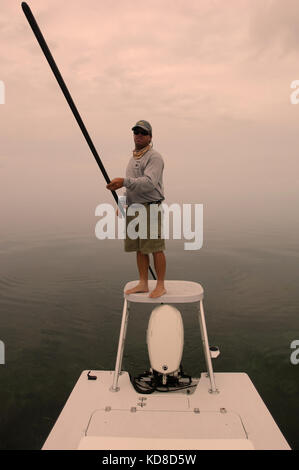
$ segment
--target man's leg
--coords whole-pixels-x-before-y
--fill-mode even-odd
[[[139,272],[139,277],[140,279],[138,284],[133,288],[126,291],[125,290],[125,294],[138,293],[143,292],[147,292],[149,291],[148,284],[148,278],[149,260],[149,256],[148,254],[144,254],[139,251],[137,251],[137,264]]]
[[[166,268],[166,259],[163,251],[158,251],[160,252],[154,252],[153,254],[154,260],[154,264],[157,276],[157,281],[156,288],[150,293],[149,297],[154,298],[159,297],[166,293],[166,289],[165,288],[164,283]]]

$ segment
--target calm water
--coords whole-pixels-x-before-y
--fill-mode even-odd
[[[123,253],[121,241],[100,241],[86,234],[42,235],[32,234],[20,239],[9,237],[1,241],[0,292],[0,338],[6,346],[6,364],[0,367],[0,449],[37,449],[41,448],[82,370],[89,369],[103,369],[110,370],[114,368],[122,308],[122,290],[125,282],[136,279],[135,255]],[[299,367],[290,363],[290,343],[299,337],[298,290],[299,268],[298,242],[289,238],[282,244],[279,232],[268,238],[260,233],[240,233],[225,244],[220,235],[206,234],[204,248],[195,252],[184,252],[182,242],[167,242],[167,278],[198,281],[204,286],[206,315],[210,344],[220,346],[221,355],[214,363],[215,372],[247,372],[292,448],[299,448],[299,435],[297,421],[299,406]],[[134,373],[139,373],[148,368],[145,334],[150,308],[133,306],[124,357],[124,368]],[[205,369],[196,314],[191,306],[180,308],[183,313],[185,332],[185,345],[183,363],[185,372],[196,375]]]

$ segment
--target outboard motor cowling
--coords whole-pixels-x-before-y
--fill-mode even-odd
[[[147,341],[149,358],[152,369],[162,374],[169,374],[177,372],[179,370],[182,358],[184,342],[184,331],[182,318],[178,309],[170,305],[162,305],[157,307],[152,311],[149,322],[147,332]]]
[[[137,392],[147,394],[155,392],[165,392],[178,391],[195,386],[190,376],[183,373],[181,362],[183,353],[184,339],[184,332],[182,316],[179,310],[171,305],[164,304],[156,307],[151,313],[147,330],[147,341],[148,351],[151,368],[147,371],[137,377],[130,376],[131,382]]]

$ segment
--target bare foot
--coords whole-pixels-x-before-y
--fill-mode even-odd
[[[156,287],[149,295],[150,298],[156,298],[161,296],[167,293],[166,289],[164,287],[164,285],[157,285]]]
[[[125,292],[126,295],[134,293],[138,293],[149,292],[148,283],[146,282],[139,282],[135,287],[130,289],[126,291]]]

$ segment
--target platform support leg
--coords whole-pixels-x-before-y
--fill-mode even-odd
[[[208,375],[210,379],[211,387],[210,393],[217,393],[218,391],[216,387],[213,369],[211,356],[210,351],[208,338],[204,312],[203,303],[202,299],[199,303],[198,314],[199,321],[203,346],[205,357]]]
[[[125,343],[127,327],[129,315],[129,308],[130,306],[126,299],[124,299],[121,327],[120,332],[118,348],[115,368],[113,382],[113,384],[110,390],[115,392],[119,391],[118,383],[118,379],[121,372],[122,363],[124,347]]]

